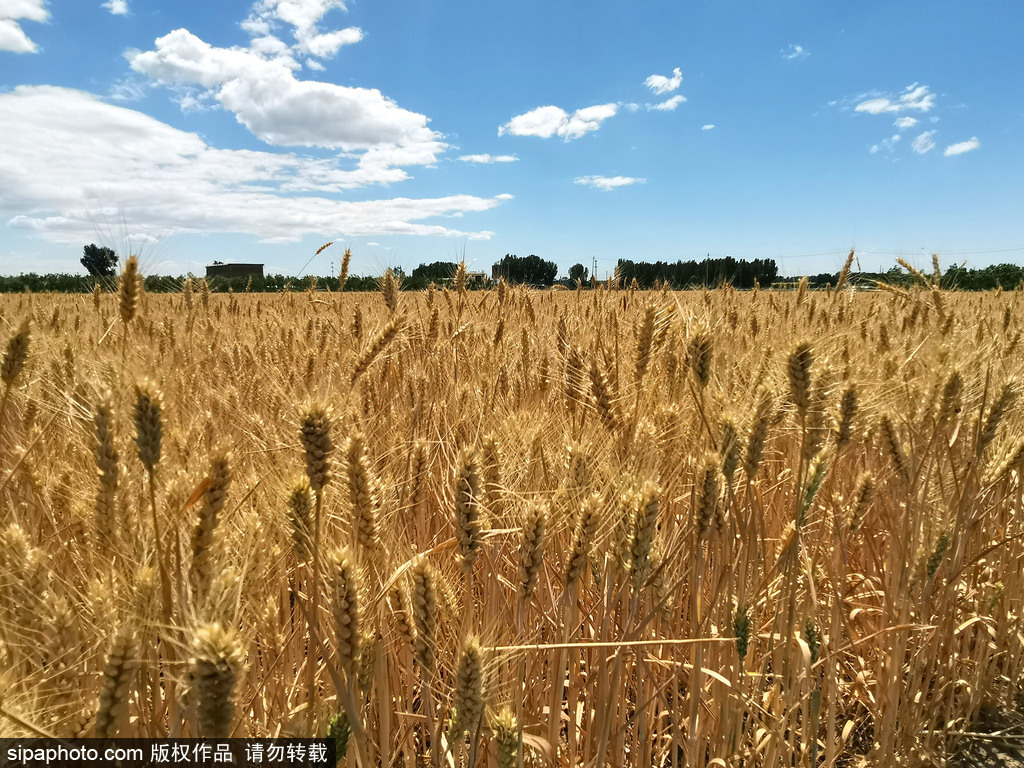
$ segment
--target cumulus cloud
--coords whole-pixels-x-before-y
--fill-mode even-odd
[[[34,53],[38,51],[38,45],[29,38],[21,27],[19,21],[23,19],[36,22],[45,22],[49,17],[49,13],[44,6],[44,0],[0,0],[0,51],[9,51],[19,53]]]
[[[905,116],[896,119],[893,124],[899,129],[902,130],[912,127],[918,123],[918,119],[909,116]]]
[[[465,162],[477,164],[508,163],[518,161],[518,157],[514,155],[492,155],[484,153],[485,154],[474,154],[459,156],[459,160]]]
[[[580,109],[571,114],[556,106],[543,106],[512,118],[509,122],[498,128],[498,135],[510,134],[517,136],[534,136],[545,138],[557,135],[568,141],[579,138],[587,133],[598,130],[602,122],[618,113],[618,104],[610,103]]]
[[[355,27],[350,27],[344,29],[322,34],[313,34],[303,37],[296,46],[297,50],[321,58],[332,58],[342,46],[357,43],[362,40],[364,35],[362,29]]]
[[[131,68],[163,83],[181,83],[196,84],[206,88],[214,88],[232,80],[243,78],[271,82],[285,78],[286,74],[299,66],[293,59],[276,58],[270,59],[260,52],[241,47],[219,48],[212,46],[185,29],[179,28],[155,40],[156,49],[147,52],[128,51],[127,58]]]
[[[801,45],[795,44],[790,44],[789,46],[781,51],[782,57],[787,60],[805,59],[809,54]]]
[[[702,126],[701,130],[706,131],[707,131],[711,130],[715,128],[715,124],[706,124]]]
[[[616,188],[646,182],[644,178],[638,178],[622,176],[608,177],[596,175],[577,177],[573,182],[580,185],[590,186],[605,191],[610,191]]]
[[[112,15],[126,15],[128,12],[127,0],[107,0],[107,2],[103,3],[103,7],[108,9]]]
[[[288,55],[265,56],[245,47],[221,48],[212,46],[183,28],[156,39],[154,51],[128,53],[130,67],[165,85],[191,87],[198,86],[206,92],[188,97],[198,103],[208,96],[233,113],[238,121],[267,144],[286,146],[316,146],[348,152],[366,152],[365,161],[376,164],[389,157],[397,164],[431,165],[446,147],[439,134],[429,129],[426,116],[403,109],[377,90],[295,78],[294,70],[300,66]]]
[[[254,37],[267,36],[282,22],[291,26],[296,51],[321,58],[332,58],[342,46],[357,43],[364,37],[361,29],[352,27],[331,32],[321,32],[318,25],[326,14],[333,9],[346,10],[344,0],[261,0],[254,5],[251,15],[241,25]]]
[[[266,241],[291,242],[313,233],[332,237],[389,234],[459,236],[486,240],[492,232],[455,230],[439,220],[492,209],[511,196],[482,197],[458,195],[424,199],[401,198],[349,201],[335,199],[338,192],[370,183],[402,180],[405,171],[391,166],[392,157],[362,157],[351,167],[341,167],[341,159],[311,158],[289,153],[218,149],[207,144],[195,134],[180,131],[138,111],[108,104],[89,93],[51,86],[20,86],[0,96],[0,177],[0,214],[8,226],[36,233],[54,242],[78,244],[93,236],[96,216],[123,216],[141,236],[159,238],[175,232],[246,233]]]
[[[131,68],[174,90],[183,111],[204,108],[215,101],[235,115],[238,121],[265,142],[287,146],[316,146],[355,152],[387,145],[403,148],[415,145],[432,160],[444,147],[436,133],[427,128],[427,117],[402,109],[375,89],[357,88],[297,78],[294,74],[304,66],[313,72],[324,70],[321,60],[334,56],[341,47],[357,43],[365,36],[357,26],[325,32],[318,25],[331,9],[345,10],[344,0],[259,0],[241,26],[250,36],[249,46],[215,47],[182,27],[157,39],[151,51],[130,50],[126,55]],[[281,38],[281,27],[291,27],[292,43]],[[110,0],[111,5],[127,0]]]
[[[930,91],[928,86],[921,86],[915,83],[907,87],[899,96],[894,99],[884,96],[879,96],[862,101],[855,106],[855,111],[871,114],[896,113],[912,110],[927,112],[934,106],[936,95]]]
[[[276,18],[294,26],[298,30],[312,30],[328,11],[333,9],[346,10],[345,0],[261,0],[255,4],[253,11],[253,17],[263,20]]]
[[[971,139],[951,145],[947,146],[944,152],[944,156],[953,156],[962,154],[976,149],[981,145],[977,137],[972,137]]]
[[[925,154],[935,147],[935,143],[933,136],[937,131],[926,131],[920,134],[913,140],[911,145],[913,150],[919,154]]]
[[[659,103],[646,105],[648,110],[665,111],[674,111],[678,105],[686,101],[686,97],[679,94]]]
[[[673,69],[673,74],[671,78],[662,75],[654,74],[645,79],[645,85],[658,95],[671,92],[679,88],[683,78],[679,67]]]

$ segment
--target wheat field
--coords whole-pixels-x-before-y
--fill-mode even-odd
[[[1017,406],[1024,293],[947,293],[919,271],[915,288],[856,292],[847,285],[825,291],[644,291],[612,285],[572,292],[507,286],[466,292],[463,280],[422,293],[404,292],[389,272],[377,293],[211,294],[203,281],[188,281],[173,295],[144,294],[131,258],[114,293],[0,296],[4,348],[0,440],[0,734],[75,736],[334,736],[350,766],[832,766],[940,764],[985,707],[1015,707],[1023,664],[1024,418]]]

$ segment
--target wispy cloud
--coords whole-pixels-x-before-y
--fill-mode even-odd
[[[36,22],[45,22],[49,17],[49,13],[44,6],[44,0],[1,0],[0,5],[0,51],[9,51],[19,53],[33,53],[38,52],[38,45],[29,38],[19,24],[19,20],[23,19]]]
[[[464,162],[478,164],[507,163],[518,161],[518,157],[514,155],[492,155],[484,153],[485,154],[473,154],[460,156],[458,159]]]
[[[920,86],[915,83],[906,88],[898,97],[892,98],[885,96],[878,96],[862,101],[855,106],[855,111],[871,114],[896,113],[912,110],[927,112],[934,106],[936,95],[930,91],[928,86]]]
[[[127,76],[114,82],[109,91],[109,98],[118,101],[138,101],[145,97],[146,93],[146,82],[134,76]]]
[[[951,145],[947,146],[944,152],[944,156],[953,156],[958,155],[975,150],[981,145],[977,137],[972,137],[971,139]]]
[[[608,177],[597,175],[578,177],[573,182],[580,185],[590,186],[605,191],[610,191],[617,188],[646,182],[647,179],[622,176]]]
[[[687,101],[686,97],[680,95],[676,95],[657,104],[647,104],[647,111],[674,111],[679,104]]]
[[[106,0],[108,1],[103,3],[103,7],[108,9],[112,15],[124,15],[128,14],[128,7],[127,0]]]
[[[892,151],[897,143],[898,144],[901,140],[901,136],[899,134],[895,134],[889,138],[883,140],[878,144],[873,145],[869,150],[870,153],[875,154],[881,150]]]
[[[644,84],[656,94],[658,95],[671,92],[679,88],[683,78],[680,68],[676,67],[673,71],[672,77],[667,77],[662,75],[654,74],[650,76],[646,79]]]
[[[911,145],[913,150],[919,154],[925,154],[935,148],[935,142],[933,138],[936,131],[932,131],[926,131],[920,134],[913,140]]]
[[[790,44],[789,46],[781,51],[782,57],[787,60],[796,60],[805,58],[810,55],[801,45],[795,44]]]
[[[899,129],[902,130],[912,127],[918,123],[918,119],[909,116],[905,116],[896,119],[893,124]]]
[[[705,131],[709,131],[715,128],[715,124],[706,124],[702,126],[701,130]]]
[[[567,142],[599,129],[603,121],[615,115],[618,109],[618,104],[610,103],[601,105],[596,105],[577,110],[571,114],[556,106],[543,106],[512,118],[508,123],[499,127],[498,135],[532,136],[547,138],[557,135]]]

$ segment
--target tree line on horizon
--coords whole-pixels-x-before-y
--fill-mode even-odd
[[[751,289],[756,284],[766,288],[774,284],[796,283],[801,277],[780,277],[778,266],[774,259],[747,260],[723,257],[671,262],[618,259],[615,275],[621,287],[627,287],[635,280],[638,288],[646,290],[667,284],[671,289],[713,288],[727,284],[738,289]],[[0,293],[23,291],[79,293],[92,292],[97,282],[106,290],[115,290],[118,258],[112,249],[91,244],[84,247],[81,262],[90,275],[28,273],[15,276],[0,276]],[[511,283],[547,287],[560,283],[567,287],[596,284],[597,280],[581,263],[570,267],[568,279],[557,277],[557,264],[533,254],[525,257],[507,254],[494,266],[492,273]],[[218,292],[272,292],[308,290],[313,282],[319,288],[336,291],[341,287],[338,275],[297,277],[274,274],[248,277],[217,277],[209,279],[211,290]],[[942,288],[972,291],[1015,288],[1024,282],[1024,266],[1005,263],[977,269],[951,267],[942,274]],[[394,270],[404,290],[424,290],[431,284],[444,285],[453,279],[458,266],[455,262],[437,261],[418,265],[409,275],[400,267]],[[878,282],[902,286],[910,285],[913,279],[904,269],[895,267],[885,272],[851,272],[849,282],[856,287],[871,288]],[[145,290],[154,293],[178,292],[186,276],[149,275],[144,278]],[[349,275],[344,286],[344,291],[373,291],[379,289],[379,277]],[[810,288],[822,289],[837,282],[838,272],[807,275]],[[486,288],[492,275],[470,281],[470,288]]]

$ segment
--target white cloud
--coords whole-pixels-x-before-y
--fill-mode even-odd
[[[951,145],[947,146],[944,152],[944,156],[953,156],[962,154],[976,149],[981,145],[977,137],[972,137],[971,139]]]
[[[862,102],[855,107],[855,111],[860,111],[867,112],[871,114],[878,114],[887,111],[893,111],[889,109],[892,105],[889,99],[885,98],[876,98]]]
[[[239,47],[233,47],[229,49],[213,47],[185,29],[177,29],[155,40],[156,49],[148,52],[130,51],[126,54],[131,67],[163,83],[181,83],[201,85],[205,88],[213,88],[231,80],[243,78],[256,80],[271,81],[282,79],[289,71],[299,66],[294,60],[282,58],[268,59],[258,52]]]
[[[116,82],[111,86],[109,93],[109,98],[118,101],[138,101],[145,97],[146,93],[146,84],[138,78],[127,76]]]
[[[805,59],[809,54],[801,45],[795,44],[790,44],[789,46],[781,51],[782,57],[787,60]]]
[[[912,127],[919,122],[916,118],[905,116],[896,119],[893,124],[899,129],[902,130]]]
[[[497,129],[499,137],[507,133],[518,136],[534,136],[545,138],[557,135],[567,141],[572,140],[599,129],[602,122],[616,114],[619,105],[613,103],[593,106],[577,110],[571,115],[557,106],[543,106],[512,118],[509,122]]]
[[[189,113],[207,111],[216,108],[215,100],[211,91],[185,86],[177,86],[173,88],[174,94],[172,98],[178,105],[183,113]]]
[[[253,17],[262,20],[279,19],[293,26],[298,30],[308,31],[313,30],[326,13],[333,9],[346,10],[345,0],[261,0],[255,4],[253,11]]]
[[[465,162],[477,164],[506,163],[514,162],[518,161],[518,157],[514,155],[492,155],[486,154],[474,154],[459,156],[459,160]]]
[[[127,0],[106,0],[108,1],[103,3],[103,7],[108,9],[113,15],[124,15],[128,14],[128,9]]]
[[[344,0],[261,0],[254,5],[252,14],[242,23],[242,27],[254,37],[268,35],[281,21],[291,26],[296,51],[321,58],[332,58],[342,46],[357,43],[363,39],[362,29],[352,27],[331,32],[321,32],[317,25],[331,9],[347,10]]]
[[[924,154],[935,148],[935,143],[933,136],[937,131],[926,131],[918,135],[913,141],[911,146],[914,151],[919,154]]]
[[[246,233],[266,241],[289,242],[313,233],[331,237],[394,234],[460,236],[486,240],[490,231],[458,231],[436,220],[492,209],[511,196],[503,195],[487,198],[461,194],[429,199],[400,198],[353,201],[336,200],[337,192],[370,183],[402,180],[405,172],[389,165],[393,157],[361,158],[354,168],[342,168],[337,159],[317,159],[286,153],[220,149],[210,146],[195,134],[180,131],[138,111],[105,103],[90,93],[50,86],[21,86],[0,95],[0,189],[0,217],[11,227],[33,232],[55,242],[75,244],[94,236],[95,217],[122,216],[132,225],[132,235],[159,238],[175,232]]]
[[[686,101],[686,97],[680,95],[676,95],[662,102],[652,105],[647,105],[647,110],[668,111],[674,111],[678,105]]]
[[[872,145],[869,151],[872,154],[878,153],[879,151],[884,150],[887,152],[892,152],[895,148],[896,144],[900,142],[902,137],[898,134],[895,134],[890,137],[882,140],[879,144]]]
[[[920,86],[916,82],[906,88],[895,101],[887,97],[881,96],[872,98],[856,104],[855,111],[872,114],[895,113],[911,110],[927,112],[934,106],[936,95],[930,92],[928,86]]]
[[[439,134],[428,128],[426,116],[405,110],[376,90],[295,78],[294,70],[300,66],[289,54],[267,57],[247,48],[214,48],[183,28],[156,39],[154,51],[128,53],[131,67],[163,84],[175,86],[202,86],[208,93],[188,98],[200,104],[204,95],[213,98],[235,115],[238,121],[267,144],[286,146],[312,146],[375,154],[375,158],[363,157],[368,162],[378,162],[386,156],[401,157],[404,164],[431,165],[446,147]],[[276,38],[264,37],[266,47],[273,50]]]
[[[574,183],[582,185],[589,186],[606,191],[610,191],[616,188],[646,182],[644,178],[638,178],[621,176],[609,177],[595,175],[591,176],[586,176],[575,178]]]
[[[706,131],[707,131],[711,130],[715,128],[715,124],[706,124],[702,126],[701,130]]]
[[[18,22],[22,19],[37,22],[45,22],[49,17],[49,13],[44,6],[44,0],[0,0],[0,51],[9,51],[19,53],[34,53],[38,51],[38,45],[28,37]]]
[[[49,13],[45,7],[45,0],[0,0],[0,18],[19,19],[26,19],[37,22],[45,22],[49,17]]]
[[[499,128],[498,132],[499,136],[509,133],[513,135],[528,136],[537,136],[543,138],[548,138],[552,136],[567,124],[569,117],[565,110],[555,106],[551,105],[537,108],[521,115],[515,116],[507,123]]]
[[[313,34],[303,37],[296,47],[298,51],[322,58],[332,58],[342,46],[354,44],[362,40],[364,36],[363,31],[355,26],[323,34]]]
[[[252,38],[248,50],[264,58],[277,59],[286,64],[291,68],[297,68],[292,53],[291,47],[281,39],[273,35],[268,34]]]
[[[671,78],[655,74],[650,76],[646,79],[644,84],[655,93],[659,95],[673,91],[679,88],[682,82],[682,75],[679,67],[673,69],[673,74]]]
[[[253,15],[240,23],[241,28],[253,37],[269,35],[271,30],[271,23],[267,18],[259,16]]]

